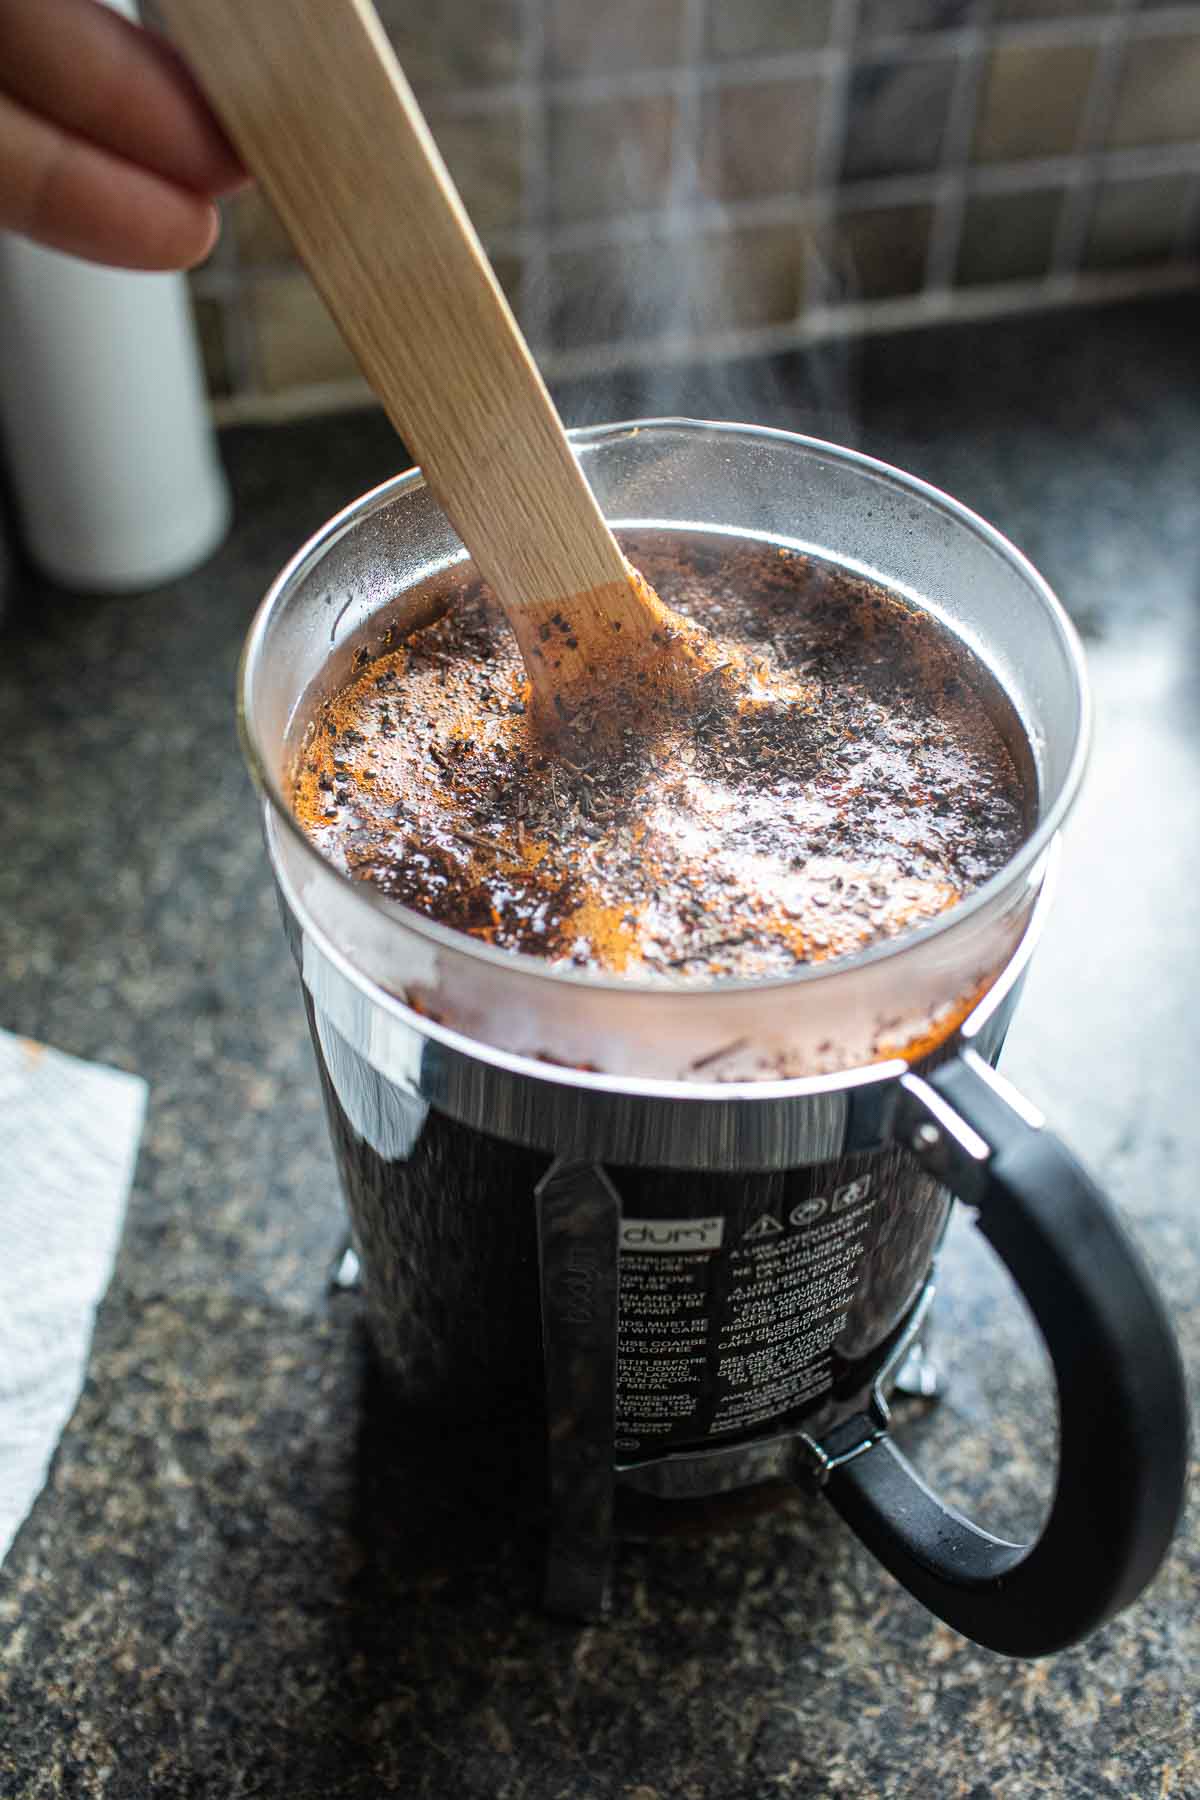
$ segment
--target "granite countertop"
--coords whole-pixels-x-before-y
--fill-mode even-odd
[[[362,1340],[356,1299],[326,1285],[343,1229],[310,1050],[235,739],[231,698],[240,639],[267,580],[312,527],[397,466],[397,447],[378,417],[360,415],[224,436],[239,521],[225,549],[186,582],[139,598],[85,599],[24,583],[0,641],[0,712],[8,767],[0,880],[1,1025],[149,1078],[149,1116],[115,1279],[101,1310],[85,1389],[39,1498],[0,1575],[0,1794],[41,1798],[495,1796],[510,1800],[775,1800],[775,1796],[1154,1797],[1200,1795],[1200,1538],[1195,1507],[1149,1595],[1082,1646],[1036,1664],[1010,1662],[967,1644],[902,1593],[814,1497],[698,1537],[621,1549],[612,1624],[576,1629],[538,1611],[536,1543],[461,1504],[432,1500],[398,1442]],[[1191,1375],[1200,1374],[1200,1247],[1193,1198],[1200,1147],[1195,902],[1200,876],[1200,384],[1194,296],[848,345],[730,372],[615,387],[597,406],[739,413],[858,442],[953,491],[1011,533],[1055,583],[1087,639],[1097,702],[1097,743],[1057,902],[1004,1063],[1107,1182],[1173,1308]],[[1028,1529],[1048,1493],[1055,1420],[1040,1349],[1012,1294],[965,1222],[950,1237],[936,1325],[947,1399],[905,1421],[904,1440],[933,1481],[999,1531]]]

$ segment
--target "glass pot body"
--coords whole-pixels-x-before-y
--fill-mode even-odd
[[[776,980],[673,989],[553,969],[456,934],[347,879],[317,856],[293,822],[285,797],[296,707],[315,681],[336,681],[376,623],[404,627],[407,592],[465,554],[415,470],[349,506],[295,556],[270,591],[248,637],[239,690],[244,743],[263,795],[267,845],[300,973],[375,1339],[399,1381],[407,1419],[466,1480],[549,1497],[550,1602],[583,1614],[602,1607],[615,1482],[670,1496],[709,1493],[779,1475],[808,1474],[833,1498],[901,1578],[923,1591],[860,1492],[886,1434],[886,1382],[918,1321],[953,1186],[978,1204],[975,1177],[1005,1131],[1032,1132],[1027,1107],[983,1131],[998,1096],[990,1074],[1037,930],[1036,910],[1085,758],[1089,711],[1078,644],[1061,608],[1032,566],[989,525],[924,483],[851,451],[772,430],[654,420],[573,433],[584,470],[614,527],[727,532],[827,558],[913,598],[967,644],[1003,685],[1020,720],[1037,780],[1036,824],[1018,854],[982,888],[937,920],[861,955]],[[995,1626],[924,1592],[942,1614],[998,1648],[1026,1648],[1020,1623]],[[968,1087],[958,1113],[933,1084]]]
[[[671,422],[604,427],[573,434],[587,475],[613,525],[716,529],[753,536],[832,559],[918,600],[989,664],[1016,707],[1033,754],[1040,790],[1036,830],[1012,862],[976,894],[919,932],[845,963],[812,967],[789,979],[682,992],[549,970],[535,959],[494,950],[386,901],[365,884],[350,884],[315,855],[296,831],[284,801],[290,728],[298,699],[320,675],[335,680],[377,615],[405,624],[405,592],[463,556],[462,546],[415,471],[381,487],[335,518],[285,569],[253,627],[242,671],[243,728],[251,762],[271,804],[271,854],[309,920],[370,984],[442,1021],[463,1037],[521,1057],[594,1068],[606,1075],[695,1083],[694,1066],[732,1043],[739,1047],[721,1060],[721,1084],[780,1071],[797,1078],[850,1072],[933,1034],[963,1014],[1013,953],[1035,897],[1043,854],[1073,799],[1085,756],[1088,714],[1079,649],[1069,623],[1044,582],[1019,553],[981,520],[923,483],[846,450],[775,431]]]

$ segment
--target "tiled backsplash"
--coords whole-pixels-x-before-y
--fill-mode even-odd
[[[379,10],[525,330],[552,375],[698,355],[778,348],[834,332],[1055,301],[1190,278],[1200,266],[1200,4],[1164,5],[1148,0],[443,0],[421,9],[410,0],[378,0]],[[229,416],[317,408],[360,392],[353,363],[264,201],[251,190],[232,203],[221,245],[193,282],[212,391]]]

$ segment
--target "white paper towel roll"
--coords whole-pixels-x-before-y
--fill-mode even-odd
[[[184,277],[104,269],[0,233],[0,426],[23,531],[30,553],[49,576],[67,585],[95,590],[148,587],[186,572],[213,550],[226,533],[230,511],[228,491],[216,453]],[[126,17],[137,18],[134,0],[107,0]]]

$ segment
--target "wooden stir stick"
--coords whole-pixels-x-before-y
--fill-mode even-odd
[[[369,0],[161,0],[162,11],[249,170],[259,179],[360,364],[513,626],[533,686],[536,708],[568,714],[615,675],[711,660],[707,637],[665,607],[625,560],[578,466],[556,410]]]

